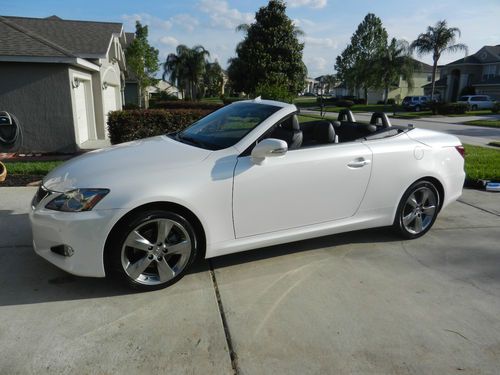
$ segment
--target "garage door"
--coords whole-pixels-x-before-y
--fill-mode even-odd
[[[113,86],[108,86],[103,92],[104,107],[105,121],[107,125],[108,114],[110,111],[114,111],[118,109],[117,100],[117,87]]]
[[[77,119],[76,120],[78,132],[78,138],[80,144],[88,140],[89,138],[88,113],[87,103],[86,96],[86,84],[82,81],[74,91],[75,99],[76,115]]]

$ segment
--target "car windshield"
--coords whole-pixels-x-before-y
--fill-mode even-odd
[[[174,136],[178,140],[199,147],[214,150],[223,149],[232,146],[238,142],[244,137],[253,129],[271,115],[278,111],[282,107],[264,104],[245,102],[231,104],[216,111],[199,120],[186,129]]]

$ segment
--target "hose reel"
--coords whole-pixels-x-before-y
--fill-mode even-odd
[[[5,111],[0,111],[0,152],[3,149],[11,149],[16,144],[18,140],[22,140],[22,131],[19,122],[15,116]],[[20,148],[22,141],[19,145],[18,149]]]

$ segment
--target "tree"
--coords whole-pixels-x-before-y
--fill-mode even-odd
[[[171,82],[181,89],[185,97],[192,100],[201,96],[202,92],[203,77],[206,69],[206,58],[210,54],[204,47],[200,45],[190,48],[184,45],[179,45],[176,49],[176,53],[169,54],[164,65],[164,70],[163,79],[169,78]]]
[[[211,63],[207,61],[205,67],[205,72],[203,78],[205,89],[205,95],[210,96],[219,96],[222,94],[222,90],[224,82],[224,77],[223,72],[221,67],[217,61]]]
[[[456,43],[457,36],[460,37],[461,33],[459,29],[455,27],[448,27],[446,19],[437,22],[434,26],[428,26],[427,31],[419,35],[416,40],[411,43],[411,49],[421,55],[429,53],[432,53],[433,57],[432,85],[431,98],[434,99],[435,81],[437,70],[438,61],[442,54],[446,52],[454,52],[463,51],[467,54],[468,50],[467,45],[460,43]]]
[[[141,107],[146,95],[146,87],[155,85],[158,81],[155,77],[156,72],[158,71],[159,61],[158,55],[159,50],[149,45],[148,39],[148,25],[143,26],[139,21],[136,21],[136,25],[135,38],[126,49],[125,54],[128,68],[137,81],[139,88],[140,105]]]
[[[384,90],[384,103],[387,104],[389,89],[391,85],[393,85],[399,81],[400,77],[404,79],[407,83],[409,91],[414,88],[413,75],[415,67],[415,61],[412,59],[409,44],[404,40],[396,40],[394,37],[385,49],[381,50],[374,66],[374,69],[380,77],[380,82]]]
[[[334,76],[336,75],[324,75],[321,80],[320,82],[323,94],[325,92],[328,94],[334,88],[336,83],[337,83],[337,78]]]
[[[363,88],[366,100],[368,88],[380,85],[380,79],[372,67],[377,58],[379,53],[387,47],[387,43],[388,35],[379,17],[369,12],[358,26],[354,34],[352,35],[350,43],[336,60],[335,68],[340,76],[352,85],[356,89]]]
[[[249,25],[240,25],[236,30],[245,32],[245,39],[239,43],[236,49],[236,57],[230,59],[228,70],[229,79],[235,91],[243,92],[255,95],[258,88],[271,85],[275,85],[286,89],[290,95],[297,95],[304,87],[307,71],[302,59],[304,45],[298,41],[298,37],[302,32],[294,26],[293,22],[286,14],[286,4],[280,0],[270,0],[267,6],[261,7],[256,13],[255,22]]]

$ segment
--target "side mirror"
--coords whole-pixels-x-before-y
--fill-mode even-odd
[[[287,142],[277,139],[272,138],[268,138],[263,140],[256,145],[253,149],[251,153],[252,158],[258,160],[256,161],[261,161],[267,157],[272,157],[281,156],[285,155],[288,149]]]

